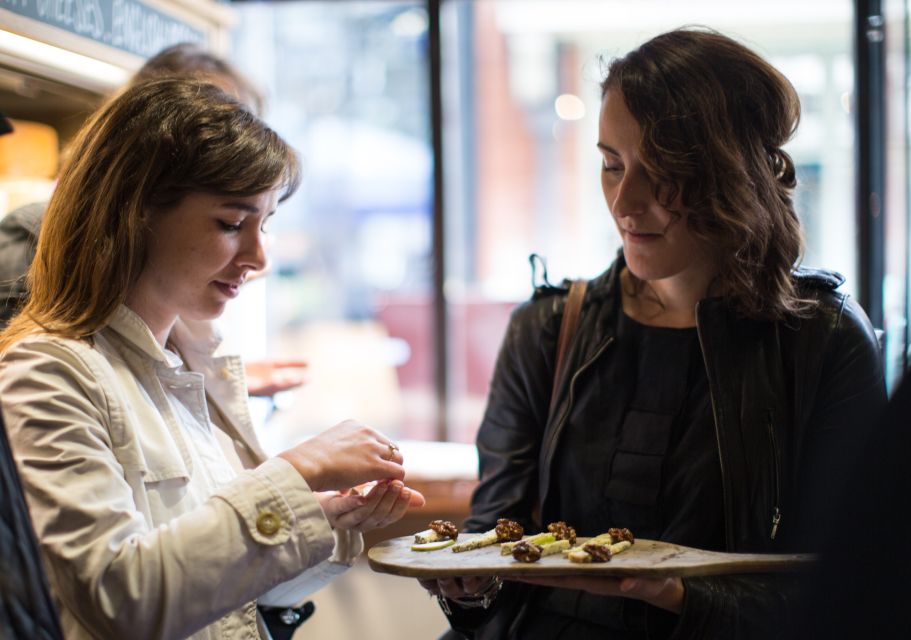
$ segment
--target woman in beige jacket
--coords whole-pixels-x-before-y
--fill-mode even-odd
[[[157,80],[134,86],[99,111],[80,133],[47,211],[29,278],[30,300],[0,337],[0,398],[51,584],[67,638],[268,638],[256,604],[290,607],[346,569],[362,549],[359,531],[390,524],[423,498],[403,485],[402,456],[387,436],[349,420],[269,460],[256,441],[248,412],[243,368],[238,358],[221,354],[209,321],[218,316],[249,273],[264,268],[263,233],[277,203],[293,193],[299,182],[299,161],[286,143],[244,107],[212,85],[188,80]],[[347,493],[347,487],[380,480],[366,497]]]

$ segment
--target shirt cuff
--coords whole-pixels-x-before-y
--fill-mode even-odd
[[[329,560],[330,563],[346,565],[350,567],[364,549],[363,537],[360,532],[344,529],[337,529],[332,531],[335,538],[335,546],[332,554]]]

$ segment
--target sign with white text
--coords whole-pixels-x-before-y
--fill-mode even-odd
[[[204,31],[148,5],[138,0],[0,0],[0,8],[121,50],[147,58],[166,47],[179,42],[205,43],[207,35]]]

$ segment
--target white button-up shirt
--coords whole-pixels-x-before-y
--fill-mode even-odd
[[[278,458],[266,460],[254,434],[247,407],[242,364],[237,357],[216,355],[219,342],[208,323],[178,322],[169,338],[177,353],[164,351],[141,319],[122,305],[91,343],[41,334],[26,338],[9,349],[0,360],[0,395],[11,441],[67,638],[191,638],[199,640],[267,637],[256,613],[255,604],[293,605],[346,569],[363,548],[359,534],[332,532],[312,491],[288,462]]]

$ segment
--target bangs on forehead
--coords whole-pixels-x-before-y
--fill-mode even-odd
[[[175,161],[166,167],[152,196],[155,205],[169,205],[187,193],[194,191],[203,191],[241,196],[250,196],[274,189],[280,189],[280,200],[286,200],[300,185],[300,164],[296,152],[276,133],[242,105],[220,92],[225,100],[221,105],[212,105],[211,113],[206,113],[203,124],[190,127],[187,132],[169,131],[168,135]]]

